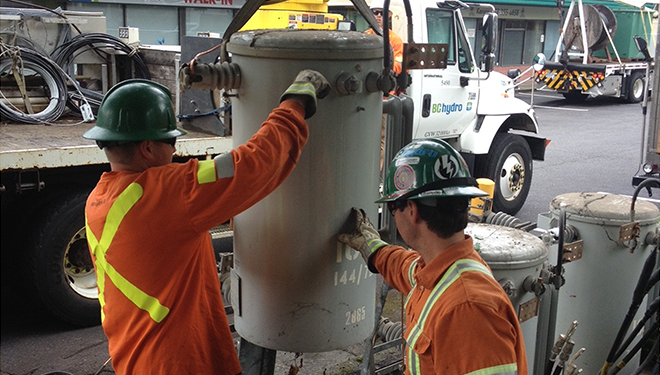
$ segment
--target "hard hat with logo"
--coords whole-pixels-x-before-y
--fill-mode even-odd
[[[471,197],[487,196],[487,193],[479,189],[476,180],[471,177],[466,163],[462,156],[445,141],[437,139],[430,138],[416,140],[410,143],[400,150],[391,162],[385,183],[383,197],[375,202],[380,203],[402,199],[440,198],[445,197]]]
[[[129,79],[121,82],[112,87],[105,95],[99,107],[96,125],[81,135],[85,138],[103,142],[123,142],[167,139],[177,137],[187,134],[184,130],[177,128],[171,98],[171,93],[165,86],[149,80],[141,79]]]

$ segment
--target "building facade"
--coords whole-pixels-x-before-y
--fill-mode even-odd
[[[58,2],[66,9],[83,11],[102,12],[106,15],[107,33],[116,36],[120,27],[135,27],[139,29],[139,39],[142,44],[180,45],[184,36],[193,36],[199,33],[206,33],[222,35],[235,14],[248,0],[71,0]],[[543,52],[549,59],[553,58],[563,20],[571,2],[552,0],[490,0],[499,16],[499,39],[496,65],[501,68],[531,65],[537,53]],[[467,30],[476,56],[480,45],[481,25],[484,8],[473,7],[463,12]],[[603,0],[583,0],[584,4],[603,4],[616,11],[639,13],[645,25],[657,23],[657,12],[642,12],[638,9],[620,2]],[[331,6],[330,10],[344,14],[346,18],[355,20],[359,31],[366,29],[366,23],[354,11],[344,7]],[[649,26],[644,35],[648,41],[653,42],[654,28]],[[563,3],[561,8],[558,3]]]

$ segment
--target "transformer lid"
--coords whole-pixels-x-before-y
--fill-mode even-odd
[[[465,233],[472,236],[475,249],[493,270],[498,269],[516,269],[533,267],[544,262],[548,256],[548,250],[543,241],[539,238],[527,232],[517,229],[498,225],[479,223],[468,223]]]
[[[559,216],[561,204],[565,204],[565,210],[567,215],[567,219],[586,222],[591,222],[606,223],[610,222],[614,225],[619,225],[631,222],[631,211],[632,197],[605,193],[597,193],[584,192],[580,193],[568,193],[560,195],[554,198],[550,204],[550,208],[553,215]],[[635,201],[635,221],[637,221],[642,225],[656,223],[660,220],[660,210],[657,206],[650,202],[639,199]]]
[[[371,59],[383,58],[382,38],[377,36],[353,31],[303,30],[285,29],[287,30],[253,30],[236,33],[232,35],[227,46],[227,51],[237,55],[270,58],[324,60]]]

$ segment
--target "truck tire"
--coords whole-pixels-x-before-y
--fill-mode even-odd
[[[638,103],[643,100],[644,92],[644,73],[636,71],[632,73],[628,82],[628,89],[627,98],[626,98],[629,103]]]
[[[478,159],[475,173],[476,177],[485,177],[494,181],[495,185],[492,211],[497,212],[501,211],[513,215],[521,209],[528,195],[532,178],[532,155],[529,145],[522,136],[508,133],[500,133],[495,136],[488,155]]]
[[[96,277],[86,239],[84,215],[84,208],[89,191],[80,191],[70,193],[52,202],[43,210],[39,210],[42,214],[29,238],[30,242],[26,254],[28,258],[30,292],[41,307],[55,317],[61,320],[77,326],[92,326],[100,324],[100,310]]]

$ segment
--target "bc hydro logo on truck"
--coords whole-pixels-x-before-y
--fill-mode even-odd
[[[432,105],[431,112],[434,113],[443,113],[447,115],[449,115],[452,113],[457,112],[461,112],[463,109],[463,105],[458,103],[453,103],[449,104],[443,103],[437,103]]]

